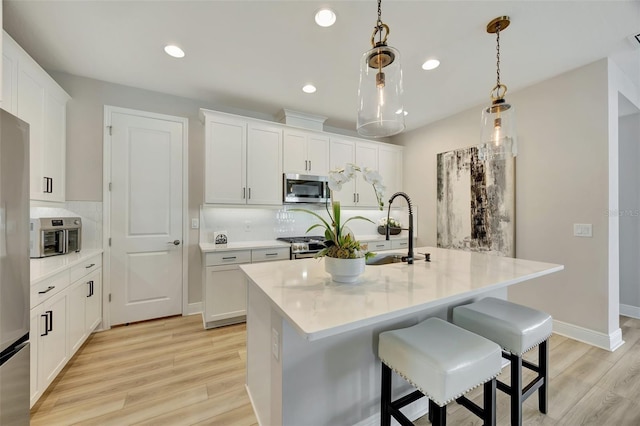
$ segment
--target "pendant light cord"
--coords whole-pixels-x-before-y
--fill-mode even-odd
[[[381,18],[381,0],[378,0],[378,6],[377,13],[378,17],[377,22],[377,27],[379,34],[379,41],[381,44],[382,40],[382,36],[383,24]]]
[[[496,50],[496,60],[497,78],[497,82],[496,87],[499,88],[501,87],[500,80],[500,24],[498,24],[496,28],[496,39],[497,43]]]

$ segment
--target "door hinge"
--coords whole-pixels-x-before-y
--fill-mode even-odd
[[[111,137],[112,133],[112,126],[110,125],[108,126],[107,127],[109,131],[109,134]]]
[[[111,247],[111,243],[112,241],[110,237],[108,240],[108,246]]]
[[[111,299],[111,293],[109,293],[108,297],[108,301],[111,302],[112,297]]]

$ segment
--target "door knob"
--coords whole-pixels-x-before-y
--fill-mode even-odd
[[[180,245],[180,240],[177,240],[177,239],[173,241],[168,243],[168,244],[172,244],[178,246],[176,245]]]

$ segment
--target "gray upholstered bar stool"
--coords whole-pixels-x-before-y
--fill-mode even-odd
[[[401,408],[425,396],[429,399],[429,418],[434,425],[446,425],[446,404],[455,400],[483,419],[485,425],[496,425],[496,376],[501,372],[501,351],[498,345],[484,338],[438,318],[430,318],[412,327],[380,333],[378,352],[382,362],[381,407],[381,425],[390,426],[392,415],[401,425],[412,425],[411,421],[400,412]],[[417,390],[395,401],[391,400],[391,387],[392,369],[414,386]],[[463,396],[466,392],[484,384],[484,402],[482,408]]]
[[[474,303],[456,307],[453,311],[453,323],[499,344],[503,349],[503,357],[510,360],[511,382],[510,386],[498,381],[497,388],[511,396],[511,425],[522,425],[522,403],[537,390],[538,392],[539,411],[546,414],[547,410],[548,366],[548,339],[552,333],[552,319],[549,314],[521,305],[504,300],[490,297]],[[537,365],[522,359],[522,354],[537,346],[539,351],[539,360]],[[522,377],[522,370],[523,366],[539,374],[532,381],[523,388]]]

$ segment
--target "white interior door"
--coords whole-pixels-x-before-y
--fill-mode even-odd
[[[179,314],[182,310],[183,204],[183,127],[185,123],[180,119],[130,111],[111,111],[111,171],[110,214],[111,242],[109,272],[111,288],[110,318],[113,325]]]

